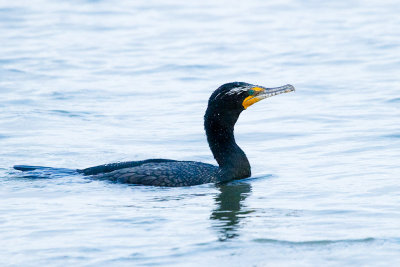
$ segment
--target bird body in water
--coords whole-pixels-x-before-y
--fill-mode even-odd
[[[245,154],[235,142],[234,133],[234,126],[242,111],[246,109],[253,104],[261,100],[278,94],[290,92],[295,90],[293,86],[289,85],[273,88],[268,88],[241,82],[234,82],[222,85],[210,96],[207,109],[204,118],[204,126],[206,133],[209,146],[219,166],[199,162],[189,161],[180,161],[165,159],[155,159],[107,164],[73,171],[87,175],[94,179],[114,181],[124,183],[159,186],[177,187],[178,186],[188,186],[209,183],[222,183],[237,179],[247,178],[251,176],[251,169],[250,164]],[[29,171],[39,169],[54,169],[48,167],[28,166],[18,165],[13,168],[23,171]]]

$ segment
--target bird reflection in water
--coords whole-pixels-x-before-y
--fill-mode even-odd
[[[211,215],[210,219],[217,222],[213,224],[213,228],[217,230],[220,241],[226,241],[233,238],[239,236],[238,231],[240,227],[240,222],[244,215],[253,212],[246,208],[243,202],[250,195],[251,191],[251,185],[247,183],[239,182],[234,182],[234,183],[218,185],[220,192],[215,198],[216,206]]]

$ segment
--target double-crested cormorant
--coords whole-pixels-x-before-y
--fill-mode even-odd
[[[213,92],[208,102],[208,106],[204,118],[204,125],[209,146],[219,166],[199,162],[189,161],[180,161],[164,159],[149,159],[149,160],[114,163],[76,170],[76,171],[85,175],[90,175],[94,179],[108,180],[125,183],[159,186],[165,186],[174,187],[195,185],[214,182],[219,183],[227,182],[236,179],[240,179],[250,177],[251,171],[249,162],[245,154],[235,142],[234,133],[234,126],[241,112],[253,104],[261,100],[278,94],[290,92],[295,90],[293,86],[289,85],[273,88],[267,88],[242,82],[231,82],[223,85]],[[26,166],[14,166],[15,170],[28,171],[38,169],[53,169],[48,167]]]

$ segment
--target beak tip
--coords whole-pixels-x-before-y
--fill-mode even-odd
[[[288,89],[289,93],[291,91],[296,91],[294,86],[290,84],[287,84]]]

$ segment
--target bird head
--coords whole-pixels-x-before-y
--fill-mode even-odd
[[[242,111],[246,109],[250,106],[266,98],[276,95],[290,92],[296,90],[293,86],[288,84],[283,86],[272,88],[268,88],[261,86],[251,84],[242,82],[231,82],[233,83],[228,83],[221,86],[212,94],[209,100],[209,106],[215,106],[218,110],[235,111]]]

